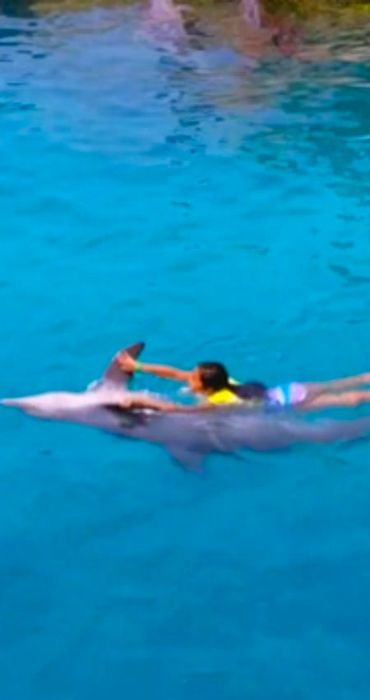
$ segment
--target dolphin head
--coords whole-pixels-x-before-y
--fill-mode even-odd
[[[106,406],[118,404],[127,391],[127,387],[132,377],[132,373],[125,372],[120,368],[119,359],[121,355],[125,353],[130,355],[134,358],[138,357],[144,348],[144,343],[136,343],[118,352],[107,367],[101,379],[94,383],[85,391],[79,393],[67,392],[51,392],[30,396],[15,398],[7,398],[0,400],[0,405],[19,409],[34,417],[53,420],[69,421],[97,425],[101,423],[110,425],[112,418],[106,418],[110,414],[105,410]]]
[[[30,415],[38,418],[62,420],[67,418],[79,407],[81,407],[81,399],[82,395],[64,392],[51,392],[37,395],[10,399],[4,399],[0,401],[1,405],[19,409]]]

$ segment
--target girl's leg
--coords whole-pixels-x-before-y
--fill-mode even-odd
[[[311,410],[315,410],[333,407],[356,407],[365,403],[370,403],[370,391],[362,391],[348,391],[340,393],[326,393],[324,392],[307,396],[306,400],[301,403],[298,408],[304,411]]]
[[[348,389],[353,389],[360,386],[370,385],[370,373],[364,373],[340,379],[337,379],[326,382],[314,383],[307,383],[305,386],[309,394],[313,396],[329,392],[336,393],[345,391]]]

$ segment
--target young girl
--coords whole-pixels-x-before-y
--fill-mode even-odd
[[[169,366],[143,363],[135,361],[129,354],[123,353],[118,360],[122,370],[129,372],[144,372],[161,378],[174,380],[187,384],[191,392],[210,407],[225,404],[241,404],[252,406],[293,407],[304,411],[321,409],[333,407],[355,407],[364,403],[370,403],[370,390],[356,387],[363,387],[370,384],[370,373],[363,374],[322,383],[292,383],[271,388],[259,382],[249,382],[241,385],[231,379],[223,364],[215,362],[202,362],[190,371],[183,370]],[[163,408],[168,410],[169,406],[164,401]]]

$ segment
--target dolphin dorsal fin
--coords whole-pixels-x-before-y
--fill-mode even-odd
[[[127,386],[133,375],[133,373],[124,372],[119,366],[118,359],[122,354],[126,353],[135,359],[141,354],[144,349],[145,345],[143,342],[138,342],[117,352],[106,369],[101,379],[93,383],[89,386],[89,390],[97,390],[107,386],[108,385],[118,387]]]

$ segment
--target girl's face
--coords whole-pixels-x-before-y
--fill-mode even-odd
[[[189,380],[189,386],[193,393],[198,394],[204,393],[204,388],[202,383],[200,371],[198,367],[196,367],[191,373]]]

